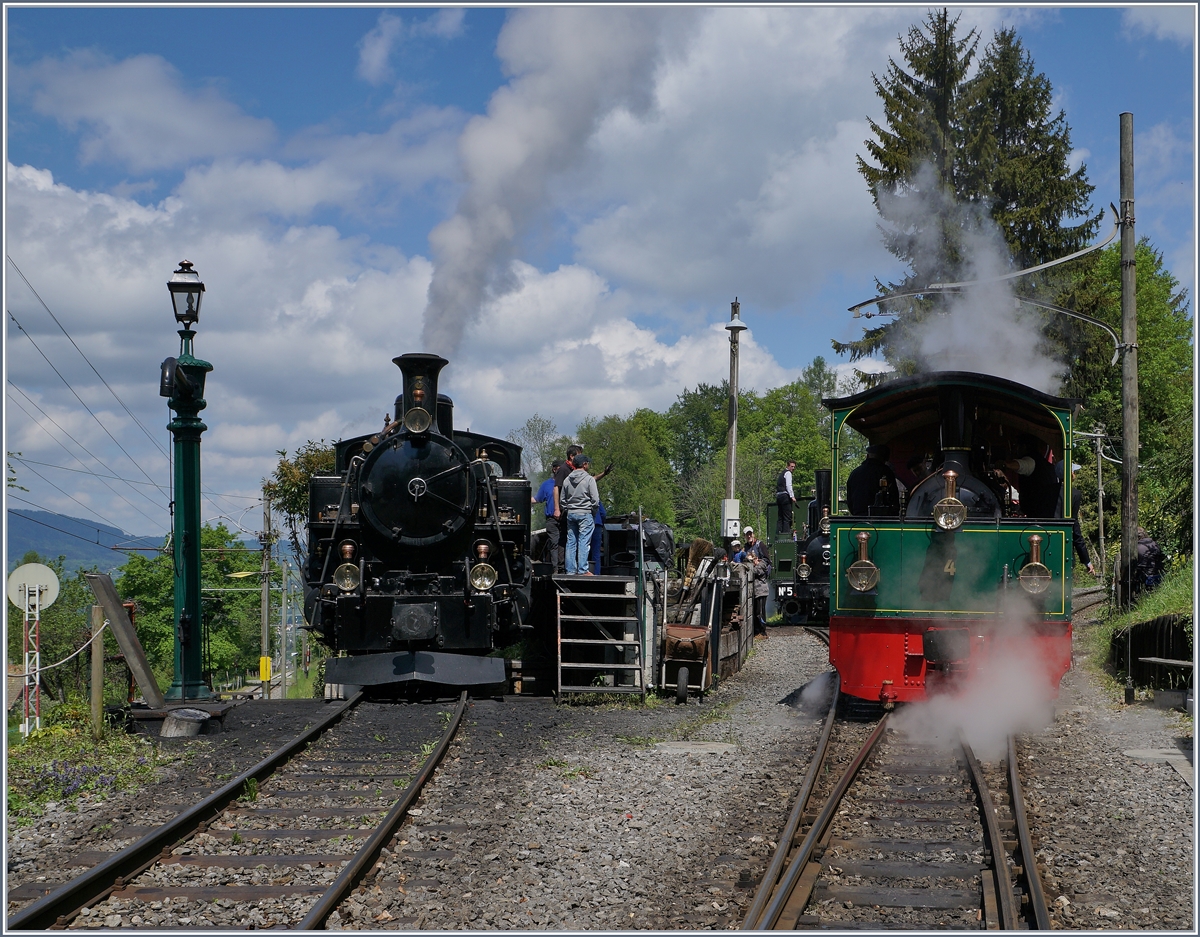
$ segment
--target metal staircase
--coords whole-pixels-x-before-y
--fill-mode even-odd
[[[588,693],[637,693],[644,697],[646,689],[643,677],[644,649],[638,611],[637,578],[621,576],[556,576],[552,578],[555,585],[557,650],[557,695]]]

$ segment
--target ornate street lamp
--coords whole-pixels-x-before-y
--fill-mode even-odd
[[[200,439],[207,427],[197,416],[206,405],[203,395],[206,375],[214,366],[193,356],[192,340],[205,287],[189,261],[181,262],[168,283],[176,320],[184,327],[178,331],[181,341],[179,357],[165,359],[161,366],[160,395],[168,398],[168,405],[175,415],[168,425],[173,437],[174,455],[173,548],[174,558],[174,681],[165,695],[170,700],[208,699],[214,695],[203,679],[202,663],[201,546],[201,504]]]

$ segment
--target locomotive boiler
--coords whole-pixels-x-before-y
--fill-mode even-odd
[[[391,419],[381,431],[336,443],[334,473],[311,479],[306,561],[306,617],[312,630],[333,652],[326,664],[326,681],[377,689],[498,688],[506,682],[505,660],[487,654],[514,642],[526,625],[532,567],[529,556],[531,485],[521,473],[521,448],[509,441],[454,429],[452,399],[438,393],[438,375],[448,361],[433,354],[404,354],[392,360],[402,372],[403,386]]]
[[[1072,423],[1079,400],[1055,397],[1002,378],[967,372],[943,372],[899,378],[852,396],[823,401],[832,414],[831,485],[819,510],[828,514],[828,606],[831,662],[840,674],[843,693],[885,705],[922,700],[931,692],[962,685],[1000,658],[1018,661],[1038,691],[1053,697],[1070,663],[1072,578],[1070,473],[1066,473],[1061,490],[1045,489],[1045,471],[1019,473],[1013,466],[1051,468],[1052,461],[1071,461]],[[873,445],[888,446],[897,477],[908,491],[907,498],[854,517],[841,509],[836,495],[840,484],[839,444],[844,428],[854,429]]]

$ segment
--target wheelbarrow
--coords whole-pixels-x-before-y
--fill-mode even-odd
[[[694,691],[702,696],[711,686],[709,643],[710,639],[709,628],[669,623],[665,626],[664,646],[661,661],[660,687],[675,686],[677,704],[686,702],[689,691]]]

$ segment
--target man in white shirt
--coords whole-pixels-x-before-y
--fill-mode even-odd
[[[796,464],[795,459],[788,459],[785,470],[778,476],[776,486],[776,499],[778,511],[777,533],[783,534],[791,531],[793,527],[793,512],[796,499],[794,495],[792,473]]]

